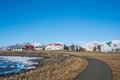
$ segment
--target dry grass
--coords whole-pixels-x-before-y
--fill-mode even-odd
[[[63,51],[65,52],[59,51],[46,51],[36,52],[38,51],[33,52],[29,51],[31,52],[1,52],[0,55],[20,55],[25,56],[23,55],[28,56],[40,56],[42,55],[51,57],[52,58],[48,58],[43,61],[39,63],[41,65],[35,70],[34,70],[24,73],[22,73],[13,77],[13,76],[6,78],[1,78],[0,80],[74,80],[74,77],[75,79],[78,74],[79,76],[79,73],[85,69],[87,65],[88,64],[86,60],[83,59],[70,56],[68,54],[64,54],[67,52]]]
[[[76,52],[72,53],[69,54],[72,54],[80,56],[86,56],[94,58],[96,58],[105,62],[109,65],[112,71],[113,79],[114,80],[120,80],[120,54],[112,53],[103,53],[89,52]]]

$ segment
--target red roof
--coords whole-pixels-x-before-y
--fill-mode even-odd
[[[56,46],[62,46],[62,44],[53,44]]]
[[[25,48],[30,49],[34,49],[34,46],[30,45],[26,45]]]

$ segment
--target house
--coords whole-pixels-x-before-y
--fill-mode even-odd
[[[116,40],[112,41],[112,42],[114,46],[113,52],[120,52],[120,40]]]
[[[25,44],[25,50],[32,51],[30,50],[34,50],[34,46],[29,43]]]
[[[97,46],[92,42],[88,42],[90,43],[84,43],[80,46],[83,48],[87,51],[94,51],[94,48]]]
[[[42,44],[38,42],[37,43],[33,43],[34,49],[37,50],[44,50],[44,48],[43,44]]]
[[[73,44],[69,47],[69,51],[73,51],[80,52],[80,51],[84,52],[85,50],[85,49],[78,45],[75,45]]]
[[[8,50],[13,51],[21,51],[30,50],[34,50],[34,46],[33,46],[29,43],[22,43],[24,44],[20,44],[12,45],[8,46]]]
[[[102,44],[101,48],[101,52],[112,52],[112,47],[106,44]]]
[[[53,43],[46,45],[45,50],[64,50],[64,45],[59,43]]]
[[[8,50],[13,51],[21,51],[25,50],[25,46],[24,46],[20,44],[15,44],[17,45],[12,45],[8,47]]]
[[[120,48],[120,40],[117,40],[113,41],[108,41],[110,42],[106,41],[108,42],[103,42],[101,46],[101,51],[104,52],[119,52]]]

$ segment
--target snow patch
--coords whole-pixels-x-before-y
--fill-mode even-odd
[[[0,56],[0,58],[2,58],[7,61],[15,62],[23,64],[28,66],[29,70],[31,68],[29,67],[34,68],[36,67],[32,67],[32,65],[37,64],[39,63],[31,61],[29,60],[42,59],[44,58],[42,57],[29,57],[15,56]]]
[[[33,69],[37,67],[32,65],[39,64],[36,62],[34,62],[30,60],[41,59],[45,59],[42,57],[29,57],[15,56],[0,56],[0,75],[4,75],[14,73],[20,73],[22,70]]]

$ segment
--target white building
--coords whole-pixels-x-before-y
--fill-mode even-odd
[[[80,46],[83,48],[87,51],[93,51],[95,46],[97,46],[92,42],[87,42],[89,43],[84,43]]]
[[[112,47],[113,49],[112,45],[110,46],[105,43],[101,45],[101,52],[112,52]]]
[[[98,51],[99,51],[98,46],[100,46],[100,51],[103,52],[120,52],[120,40],[116,40],[112,41],[108,41],[102,42],[95,41],[86,43],[82,43],[79,45],[87,51],[95,51],[93,50]],[[95,48],[96,48],[96,49],[95,50]]]
[[[110,42],[112,43],[108,45],[108,44],[105,43],[107,42],[103,42],[101,46],[101,51],[104,52],[117,52],[117,50],[120,50],[120,40],[115,40]]]
[[[57,43],[54,43],[46,45],[45,50],[64,50],[64,45]]]
[[[8,50],[17,51],[21,51],[25,50],[25,46],[22,44],[17,44],[15,45],[10,45],[8,48]]]
[[[38,42],[37,43],[33,43],[34,49],[37,50],[43,50],[44,48],[43,44],[42,44]]]

